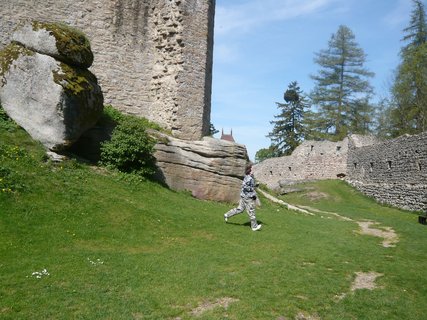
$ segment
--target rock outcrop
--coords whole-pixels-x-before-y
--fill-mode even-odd
[[[156,179],[163,183],[173,190],[186,190],[191,192],[193,196],[199,199],[226,202],[235,202],[239,200],[240,189],[246,164],[249,160],[245,146],[237,143],[206,137],[201,140],[191,141],[179,139],[150,129],[150,133],[157,141],[154,154],[158,170]],[[85,132],[79,140],[69,149],[72,153],[96,163],[100,160],[100,146],[102,142],[111,139],[111,135],[114,128],[103,125],[97,125]]]
[[[24,25],[15,33],[13,42],[0,52],[0,101],[5,112],[30,134],[35,139],[52,151],[61,151],[70,147],[84,132],[95,124],[102,113],[103,107],[103,96],[95,76],[85,68],[91,65],[93,58],[88,40],[79,31],[60,25],[33,22]]]
[[[178,190],[189,190],[195,198],[227,202],[234,202],[238,201],[242,179],[243,179],[245,167],[248,161],[247,151],[244,145],[212,138],[206,137],[199,141],[192,141],[182,140],[164,136],[156,146],[156,150],[155,155],[161,178],[171,189]]]

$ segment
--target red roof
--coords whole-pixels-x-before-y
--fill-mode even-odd
[[[222,129],[222,134],[220,139],[223,140],[229,141],[231,142],[235,142],[235,141],[232,134],[232,129],[230,134],[224,134],[223,130]]]

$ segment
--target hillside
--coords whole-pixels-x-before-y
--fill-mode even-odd
[[[262,205],[256,212],[264,228],[258,232],[251,232],[246,214],[234,218],[226,224],[222,215],[234,205],[196,200],[187,193],[172,191],[158,184],[71,160],[60,163],[48,162],[41,146],[30,139],[25,132],[11,125],[1,124],[0,132],[0,319],[316,319],[424,319],[427,308],[427,281],[426,226],[418,224],[415,214],[380,205],[365,197],[341,181],[325,181],[301,186],[301,191],[285,196],[282,200],[305,208],[309,213],[296,212],[262,198]]]

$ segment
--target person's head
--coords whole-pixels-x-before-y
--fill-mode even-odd
[[[252,164],[249,163],[246,167],[245,170],[245,174],[248,175],[251,173],[252,169]]]

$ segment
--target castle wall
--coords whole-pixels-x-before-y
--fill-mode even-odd
[[[386,141],[373,145],[359,147],[350,141],[347,167],[348,167],[348,182],[364,193],[377,199],[378,201],[409,210],[420,211],[427,211],[427,132],[417,135],[405,135],[393,140]]]
[[[171,131],[177,137],[182,139],[197,140],[209,133],[212,71],[214,0],[47,0],[43,1],[23,0],[10,0],[0,4],[0,49],[9,43],[11,34],[21,20],[37,20],[62,22],[80,29],[89,37],[95,58],[91,71],[97,76],[105,97],[105,102],[127,113],[145,117],[160,124]]]
[[[342,176],[353,186],[365,194],[374,198],[378,201],[411,211],[427,211],[427,132],[417,135],[405,135],[393,140],[381,141],[372,136],[352,135],[340,142],[318,141],[305,141],[289,156],[267,159],[254,166],[255,177],[261,183],[266,184],[269,188],[278,190],[282,187],[300,182],[313,180],[332,179]]]
[[[264,184],[273,189],[277,189],[281,186],[292,184],[298,182],[310,180],[335,179],[339,176],[347,174],[347,165],[348,137],[339,142],[321,141],[304,141],[301,145],[296,148],[290,156],[286,156],[267,159],[259,163],[254,166],[254,173],[256,178],[260,183]]]

